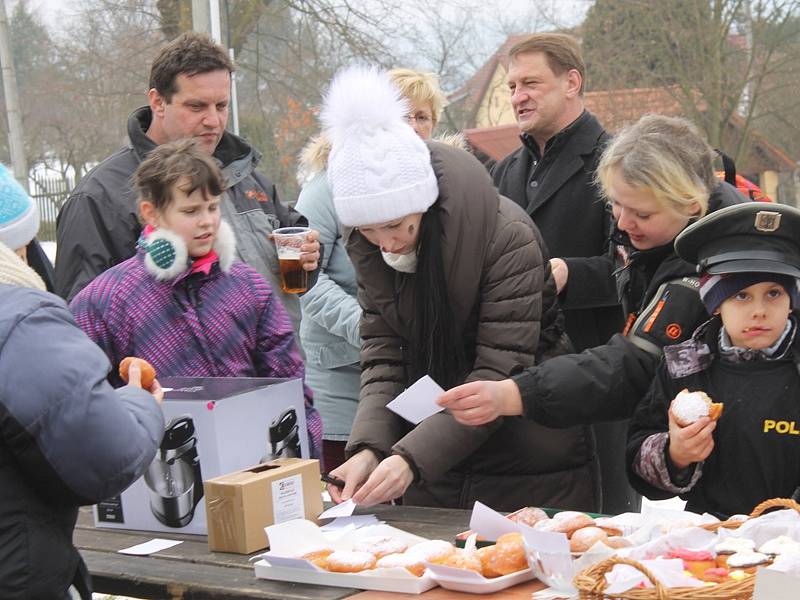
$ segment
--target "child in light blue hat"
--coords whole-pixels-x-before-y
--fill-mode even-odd
[[[25,259],[25,248],[36,235],[39,228],[39,215],[36,205],[23,188],[14,178],[12,173],[4,166],[0,164],[0,242],[18,254]]]

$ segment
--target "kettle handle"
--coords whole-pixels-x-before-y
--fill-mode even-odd
[[[191,416],[187,415],[183,415],[175,418],[169,422],[165,428],[165,431],[172,429],[179,425],[188,424],[193,427],[193,421]]]

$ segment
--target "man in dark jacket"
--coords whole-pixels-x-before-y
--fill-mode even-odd
[[[608,252],[611,220],[593,180],[602,149],[609,137],[594,115],[584,109],[583,99],[585,68],[577,41],[570,36],[559,34],[534,34],[514,45],[509,52],[508,82],[512,95],[511,100],[521,133],[522,147],[497,164],[491,173],[499,191],[526,209],[540,230],[552,257],[551,262],[566,320],[566,330],[577,351],[603,344],[623,327],[623,318],[612,274],[613,262]],[[624,445],[626,422],[595,425],[595,432],[602,474],[603,511],[615,513],[638,509],[639,499],[628,483],[624,470]]]
[[[89,574],[71,540],[79,508],[117,494],[142,475],[154,456],[165,430],[162,412],[151,394],[140,388],[140,371],[133,369],[130,385],[114,391],[105,379],[111,367],[103,352],[79,330],[63,300],[45,291],[43,282],[21,257],[20,248],[10,249],[4,242],[11,243],[4,235],[0,237],[0,447],[0,598],[42,598],[68,600],[71,586],[85,600],[91,600]],[[151,389],[159,402],[164,393],[156,382]]]
[[[220,162],[227,184],[227,201],[221,204],[222,215],[232,226],[236,235],[238,258],[256,269],[276,290],[280,292],[277,253],[269,237],[274,228],[308,224],[305,218],[279,200],[275,186],[255,168],[262,156],[243,139],[225,130],[230,97],[230,80],[234,67],[224,49],[202,34],[186,33],[164,47],[153,63],[150,78],[149,105],[135,111],[128,120],[129,144],[102,162],[83,178],[59,213],[57,225],[56,292],[69,301],[98,274],[134,255],[136,242],[142,230],[138,217],[136,198],[130,178],[141,161],[156,145],[189,137]],[[316,270],[319,254],[318,233],[312,231],[303,247],[302,264],[307,271]],[[282,293],[281,298],[298,330],[300,317],[299,301],[296,295]]]

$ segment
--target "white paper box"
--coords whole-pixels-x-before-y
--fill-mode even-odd
[[[202,481],[254,465],[273,458],[291,456],[310,457],[302,383],[299,379],[239,378],[198,378],[166,377],[158,379],[163,387],[172,389],[166,393],[162,406],[168,431],[150,469],[119,496],[104,501],[94,507],[95,526],[100,527],[151,531],[207,534],[207,528]]]
[[[759,568],[755,576],[755,580],[753,600],[796,600],[798,596],[798,588],[800,588],[800,579],[788,574],[766,568]]]
[[[451,590],[479,594],[489,594],[535,578],[530,568],[503,576],[492,578],[487,578],[474,571],[440,565],[430,564],[428,568],[436,582],[442,587]]]
[[[413,545],[425,539],[384,524],[355,529],[343,536],[323,533],[311,521],[297,520],[266,528],[271,542],[271,550],[263,555],[255,564],[255,574],[258,578],[341,587],[418,594],[437,586],[436,582],[427,571],[419,578],[403,568],[375,569],[358,573],[336,573],[323,570],[305,560],[294,558],[307,552],[311,549],[327,546],[336,550],[349,550],[356,541],[364,537],[377,536],[398,537]]]

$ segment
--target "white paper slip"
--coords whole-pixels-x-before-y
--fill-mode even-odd
[[[182,543],[182,541],[176,540],[170,540],[157,538],[146,542],[123,549],[119,550],[118,553],[133,555],[149,555],[169,548]]]
[[[385,406],[410,422],[416,424],[444,409],[436,403],[437,398],[445,392],[431,377],[426,375],[420,379]]]
[[[324,532],[340,530],[352,525],[354,529],[366,526],[376,525],[380,523],[375,515],[354,515],[356,516],[342,517],[335,518],[334,520],[320,528]]]
[[[351,516],[355,509],[356,505],[352,499],[349,499],[324,511],[319,515],[318,519],[323,519],[341,517],[347,517]]]
[[[518,523],[509,519],[498,513],[479,501],[475,501],[470,521],[470,529],[487,539],[493,541],[505,533],[515,532],[519,530]]]

